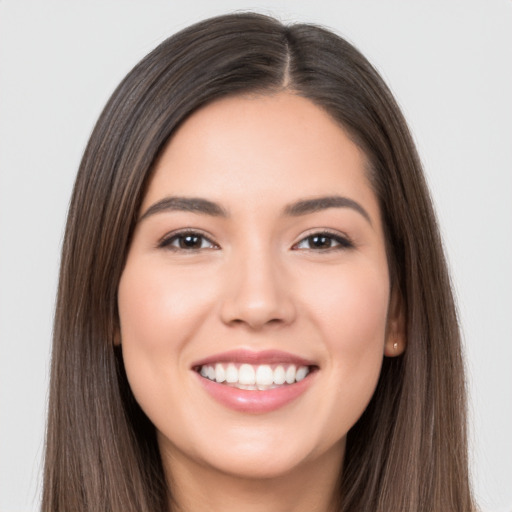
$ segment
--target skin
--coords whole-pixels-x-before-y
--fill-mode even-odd
[[[384,355],[399,355],[404,347],[400,301],[392,295],[379,204],[367,177],[365,156],[331,117],[308,100],[285,91],[273,95],[224,98],[194,113],[173,136],[157,163],[147,191],[119,287],[120,338],[127,375],[135,397],[156,428],[166,474],[180,510],[293,511],[331,510],[344,454],[346,434],[361,415],[374,392]],[[232,349],[264,350],[277,349],[314,361],[318,367],[307,390],[295,400],[274,411],[258,414],[230,410],[206,393],[191,365],[200,359]],[[168,196],[202,198],[220,204],[228,217],[173,210],[150,211],[151,207]],[[282,213],[287,206],[300,200],[337,195],[357,202],[369,218],[354,207],[333,207],[293,216]],[[180,248],[180,239],[172,236],[182,229],[192,229],[204,236],[196,249]],[[344,242],[330,238],[318,249],[308,236],[327,230]]]

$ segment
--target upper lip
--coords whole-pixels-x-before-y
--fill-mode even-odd
[[[316,366],[315,362],[287,352],[276,350],[267,350],[257,351],[242,349],[238,349],[215,354],[197,361],[192,364],[192,368],[219,363],[245,363],[255,365],[284,363],[285,364],[294,364],[298,366]]]

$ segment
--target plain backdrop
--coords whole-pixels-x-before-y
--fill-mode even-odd
[[[69,196],[81,155],[94,123],[110,93],[132,66],[167,36],[199,19],[235,10],[254,10],[275,15],[285,21],[307,21],[323,24],[349,39],[377,66],[395,94],[409,122],[418,145],[439,216],[457,294],[467,359],[471,415],[471,458],[475,492],[484,512],[512,512],[512,339],[510,325],[512,307],[512,0],[416,0],[258,1],[228,0],[175,2],[159,0],[0,0],[0,512],[25,512],[38,510],[43,449],[52,320],[61,242]]]

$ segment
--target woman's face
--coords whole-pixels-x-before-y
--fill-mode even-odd
[[[286,92],[277,95],[225,98],[194,113],[175,134],[158,161],[145,197],[118,291],[122,351],[129,383],[138,403],[155,426],[165,464],[195,464],[224,473],[253,477],[272,477],[325,460],[340,467],[347,433],[364,411],[375,389],[384,353],[390,355],[399,332],[398,308],[390,298],[390,282],[378,202],[365,173],[365,156],[331,117],[308,100]]]

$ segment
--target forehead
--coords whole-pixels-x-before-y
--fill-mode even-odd
[[[167,195],[199,196],[229,204],[236,208],[237,204],[268,207],[271,202],[290,202],[299,197],[339,194],[346,196],[354,196],[368,204],[368,208],[377,207],[377,202],[367,177],[367,163],[365,155],[349,137],[343,128],[328,114],[309,100],[288,92],[283,92],[272,95],[228,97],[217,101],[195,112],[177,131],[168,143],[156,164],[144,202],[143,208]]]

